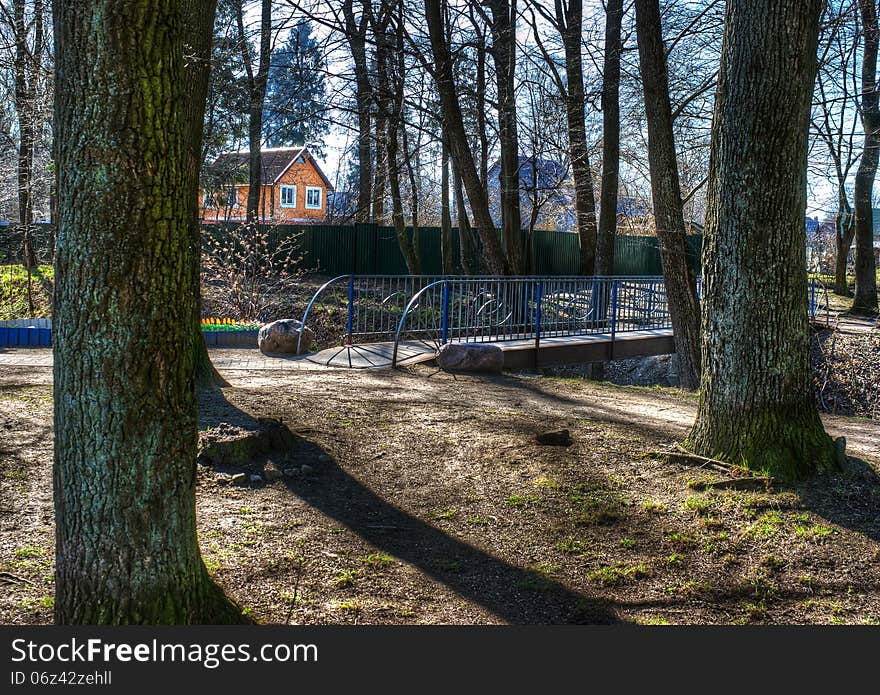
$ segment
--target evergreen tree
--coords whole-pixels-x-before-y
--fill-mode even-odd
[[[319,155],[322,150],[320,141],[329,129],[323,114],[325,107],[325,60],[322,48],[312,33],[311,22],[302,20],[292,27],[285,43],[272,52],[264,118],[264,138],[270,147],[310,144]]]

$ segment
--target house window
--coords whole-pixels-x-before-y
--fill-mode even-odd
[[[280,185],[280,206],[287,208],[296,208],[296,185]]]
[[[204,195],[204,208],[215,208],[216,206],[215,197],[213,192],[206,191]]]
[[[238,204],[238,200],[237,189],[234,187],[230,187],[227,193],[227,199],[226,203],[227,207],[236,207]]]
[[[318,187],[306,187],[306,200],[305,207],[308,209],[322,209],[322,188]]]

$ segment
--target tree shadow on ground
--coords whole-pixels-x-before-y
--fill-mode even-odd
[[[612,605],[576,591],[541,573],[516,566],[448,534],[385,500],[350,474],[318,444],[291,432],[285,427],[294,443],[284,452],[286,463],[296,467],[306,463],[314,469],[314,474],[282,477],[281,481],[289,491],[318,511],[351,530],[367,542],[409,564],[468,600],[472,601],[503,620],[513,624],[612,624],[620,621]],[[252,424],[260,422],[230,403],[220,391],[212,391],[201,395],[200,429],[221,423]]]
[[[842,472],[820,475],[798,487],[798,491],[806,508],[830,522],[842,527],[858,532],[880,543],[880,476],[871,464],[859,458],[850,456]]]

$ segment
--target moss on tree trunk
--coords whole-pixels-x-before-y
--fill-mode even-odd
[[[729,3],[712,135],[707,221],[703,255],[704,289],[702,388],[698,416],[686,445],[694,451],[793,481],[836,466],[835,444],[825,432],[816,409],[810,371],[804,222],[806,202],[806,169],[808,122],[815,67],[820,0],[759,0],[750,4]]]
[[[181,105],[187,99],[183,70],[183,23],[179,3],[162,0],[93,0],[89,2],[56,3],[56,117],[59,208],[56,265],[54,347],[56,566],[56,622],[93,624],[238,622],[242,615],[210,579],[199,554],[195,518],[196,400],[192,335],[196,296],[189,200],[180,191],[187,191],[187,126]]]

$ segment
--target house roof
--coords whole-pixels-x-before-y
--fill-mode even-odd
[[[333,191],[333,186],[316,161],[306,147],[288,147],[284,148],[270,148],[261,150],[261,185],[275,185],[295,161],[301,157],[310,162],[321,178],[328,189]],[[246,183],[248,178],[249,160],[250,155],[248,150],[221,153],[208,167],[208,174],[220,178],[231,179],[237,182]]]
[[[520,186],[521,190],[555,190],[560,188],[562,183],[568,176],[568,168],[564,163],[551,159],[526,156],[518,156]],[[490,179],[495,179],[500,169],[500,159],[494,162],[489,171]]]

